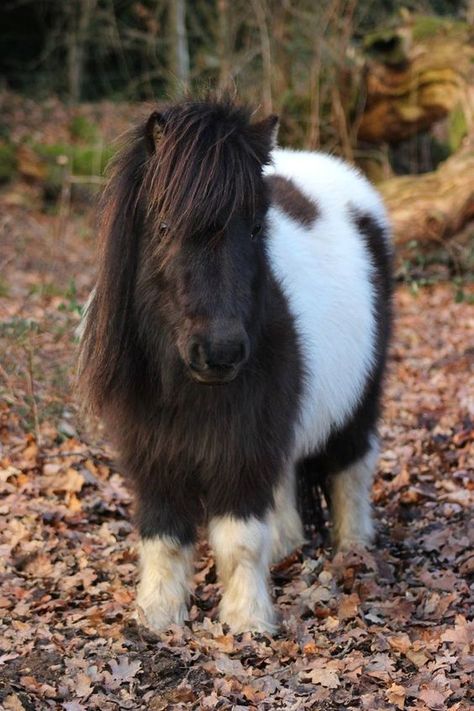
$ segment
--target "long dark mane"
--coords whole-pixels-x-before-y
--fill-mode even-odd
[[[178,234],[197,234],[212,225],[224,227],[230,216],[243,205],[244,196],[256,194],[261,168],[269,159],[271,146],[267,125],[250,123],[251,112],[248,108],[234,105],[230,99],[206,97],[203,101],[184,101],[154,116],[125,137],[124,146],[111,165],[109,179],[101,203],[99,271],[94,295],[89,306],[80,352],[79,384],[84,399],[93,410],[100,414],[105,403],[119,397],[136,372],[144,367],[137,349],[137,328],[133,312],[133,300],[141,247],[145,234],[158,234],[162,222],[171,227],[156,245],[163,260]]]
[[[153,116],[126,139],[128,144],[114,162],[102,203],[100,263],[96,287],[86,315],[80,355],[80,385],[84,399],[103,420],[120,450],[123,470],[158,497],[161,485],[181,499],[178,509],[186,513],[181,519],[155,506],[142,514],[141,530],[152,530],[158,514],[171,517],[168,525],[180,536],[189,537],[198,515],[202,491],[206,491],[208,506],[217,513],[232,504],[242,515],[264,510],[292,441],[301,380],[295,330],[283,295],[268,267],[264,240],[252,241],[248,233],[232,243],[232,272],[228,272],[230,309],[235,309],[232,299],[248,288],[248,322],[253,332],[252,355],[239,377],[224,386],[206,386],[197,383],[190,377],[177,346],[176,332],[183,328],[182,321],[171,323],[169,314],[178,311],[175,292],[167,286],[166,271],[179,265],[179,254],[193,249],[193,280],[201,262],[218,271],[229,243],[218,238],[228,220],[238,210],[237,219],[248,223],[256,207],[265,212],[268,201],[261,169],[270,158],[275,116],[251,124],[251,112],[226,101],[184,102]],[[202,295],[212,307],[213,297],[206,281],[197,281]],[[218,293],[216,308],[222,308],[223,295]]]

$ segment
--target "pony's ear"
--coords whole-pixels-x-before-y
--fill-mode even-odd
[[[162,137],[165,124],[164,116],[160,112],[154,111],[149,117],[145,126],[145,137],[147,149],[150,154],[155,153],[157,145]]]
[[[267,117],[251,125],[251,129],[254,137],[255,137],[255,144],[257,155],[262,163],[267,163],[269,160],[270,153],[276,146],[279,123],[279,116],[272,114]]]

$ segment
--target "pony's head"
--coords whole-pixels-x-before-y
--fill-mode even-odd
[[[277,124],[276,116],[252,123],[250,112],[227,101],[184,101],[160,113],[154,112],[136,135],[130,147],[118,158],[105,198],[104,247],[96,294],[86,326],[85,351],[93,352],[92,338],[96,339],[95,358],[100,348],[103,355],[101,368],[92,373],[104,394],[104,381],[113,391],[119,373],[111,374],[116,364],[127,368],[119,352],[138,342],[142,348],[147,362],[166,351],[168,358],[177,358],[188,376],[201,383],[223,383],[234,379],[250,357],[259,326],[265,280],[265,246],[266,216],[269,200],[262,172],[269,160]]]

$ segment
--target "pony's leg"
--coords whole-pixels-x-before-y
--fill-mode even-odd
[[[137,590],[137,605],[144,618],[143,622],[153,629],[159,631],[167,628],[172,624],[182,624],[187,617],[187,605],[189,598],[190,581],[192,573],[193,547],[189,545],[182,545],[179,540],[170,536],[158,534],[151,538],[142,538],[140,542],[140,580]]]
[[[271,550],[271,531],[267,515],[262,518],[251,516],[247,518],[241,518],[231,515],[220,516],[212,518],[209,525],[209,539],[215,555],[218,574],[223,586],[223,593],[220,608],[220,619],[229,625],[233,632],[252,631],[271,632],[275,631],[274,612],[268,586],[269,569]]]
[[[272,542],[271,557],[271,562],[276,563],[288,555],[295,549],[302,546],[305,542],[303,527],[296,503],[296,491],[295,468],[291,463],[285,470],[281,480],[276,487],[273,507],[269,515],[270,533]]]
[[[186,620],[193,565],[193,558],[196,529],[193,519],[194,511],[183,509],[183,502],[172,497],[169,491],[161,495],[152,487],[146,487],[146,491],[138,491],[138,521],[141,538],[139,546],[140,562],[140,576],[137,592],[138,618],[154,630],[164,630],[172,624],[181,624]]]
[[[370,545],[374,536],[374,528],[371,507],[371,490],[374,472],[379,452],[378,438],[372,436],[368,450],[362,457],[342,471],[330,476],[329,481],[331,518],[333,526],[332,534],[334,546],[341,551],[348,551],[358,547],[366,547]]]

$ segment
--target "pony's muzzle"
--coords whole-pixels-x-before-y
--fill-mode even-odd
[[[194,379],[202,383],[213,384],[229,382],[235,378],[248,358],[250,348],[248,336],[244,331],[240,331],[236,334],[211,338],[201,334],[192,336],[188,342],[187,351],[187,364]]]

